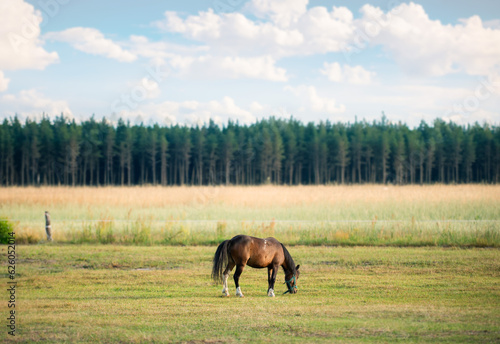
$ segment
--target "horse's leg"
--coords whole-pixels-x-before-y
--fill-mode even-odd
[[[275,265],[269,268],[268,269],[269,279],[269,283],[268,296],[273,297],[275,296],[274,291],[274,287],[277,274],[278,270],[279,270],[279,266]]]
[[[229,273],[231,272],[235,265],[233,261],[231,260],[230,260],[223,274],[223,288],[222,292],[223,296],[229,296],[229,290],[227,282],[228,281]]]
[[[272,285],[272,276],[274,269],[272,266],[269,266],[268,269],[268,296],[270,297],[274,297],[274,291]]]
[[[239,284],[239,280],[240,276],[243,271],[244,267],[244,265],[237,265],[236,268],[236,270],[233,277],[234,277],[234,280],[236,288],[236,296],[242,297],[244,296],[241,291]]]

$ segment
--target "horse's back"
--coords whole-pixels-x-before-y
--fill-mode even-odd
[[[237,244],[243,244],[251,242],[254,237],[253,237],[246,235],[235,235],[230,241],[232,245]]]
[[[278,240],[273,237],[261,238],[245,235],[237,235],[230,240],[232,244],[248,244],[252,243],[263,244],[267,242],[278,245],[280,246],[281,244]]]
[[[277,263],[283,259],[283,255],[280,243],[276,239],[271,237],[263,239],[244,235],[238,235],[231,239],[230,255],[231,255],[236,264],[247,264],[252,267],[261,268]]]

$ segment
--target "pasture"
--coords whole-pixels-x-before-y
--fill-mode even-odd
[[[289,247],[290,252],[302,270],[298,293],[282,295],[285,290],[282,270],[278,275],[275,298],[267,298],[267,274],[265,270],[246,268],[240,281],[245,298],[235,298],[234,284],[230,283],[232,297],[220,298],[221,286],[210,281],[211,260],[216,247],[169,246],[77,245],[45,244],[18,246],[18,332],[12,341],[26,343],[49,341],[75,343],[101,342],[112,343],[170,342],[202,343],[272,342],[309,343],[313,342],[372,343],[491,343],[500,341],[500,257],[497,249],[413,248],[373,247],[318,247],[296,246]],[[6,302],[0,304],[2,316],[7,313]],[[0,336],[6,338],[5,327]]]
[[[487,185],[411,186],[365,185],[361,186],[159,187],[101,188],[32,187],[0,189],[0,216],[13,222],[16,235],[17,327],[16,337],[8,336],[5,325],[0,336],[14,342],[123,343],[161,342],[210,343],[252,342],[433,343],[491,343],[500,341],[500,187]],[[239,233],[260,236],[274,236],[287,246],[296,263],[301,265],[298,294],[282,295],[285,290],[283,270],[278,273],[275,298],[267,297],[267,271],[247,267],[239,280],[245,298],[235,298],[232,277],[229,282],[231,298],[220,298],[222,286],[210,280],[212,258],[218,243]],[[44,210],[51,212],[54,243],[45,242]],[[0,313],[6,318],[8,293],[4,291],[0,300]],[[7,258],[0,260],[1,269],[7,277]],[[2,256],[6,257],[7,246],[1,246]]]

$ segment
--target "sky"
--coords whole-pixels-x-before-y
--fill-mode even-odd
[[[53,118],[62,114],[68,118],[82,121],[94,116],[116,123],[120,117],[134,124],[197,125],[213,120],[222,125],[231,120],[246,125],[270,116],[311,121],[347,122],[380,120],[383,112],[389,121],[416,126],[423,120],[430,124],[437,118],[463,125],[476,122],[498,125],[500,121],[500,0],[471,1],[463,0],[420,1],[320,0],[199,0],[192,1],[126,0],[0,0],[0,120],[17,115],[23,122],[27,117],[37,121],[44,115]]]

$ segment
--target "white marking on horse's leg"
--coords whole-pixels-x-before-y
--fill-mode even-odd
[[[230,296],[229,291],[227,283],[229,275],[230,274],[224,274],[223,277],[223,287],[222,294],[226,295],[224,296]]]
[[[275,297],[274,291],[271,287],[268,291],[268,296],[271,297]]]
[[[244,296],[241,291],[241,289],[239,286],[236,290],[236,296],[240,297],[244,297]]]

